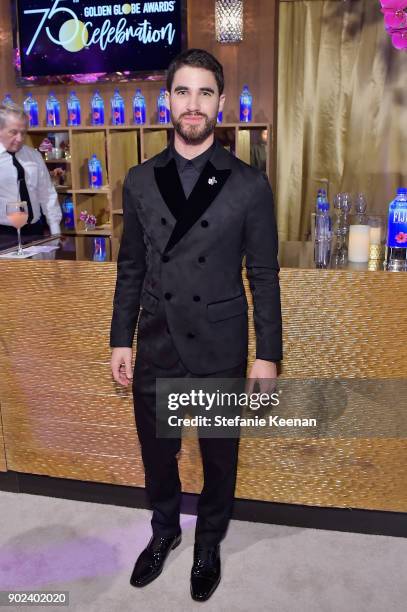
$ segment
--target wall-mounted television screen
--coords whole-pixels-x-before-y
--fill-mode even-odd
[[[55,82],[91,82],[97,80],[128,80],[161,77],[171,61],[186,45],[186,0],[123,2],[116,0],[12,0],[15,43],[15,62],[19,81],[24,83]]]

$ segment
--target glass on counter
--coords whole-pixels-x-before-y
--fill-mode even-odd
[[[15,255],[18,256],[24,256],[24,253],[21,242],[21,228],[27,223],[28,219],[28,209],[27,202],[23,201],[19,201],[21,202],[9,203],[6,204],[6,215],[12,226],[16,228],[17,232],[18,240],[18,249]]]

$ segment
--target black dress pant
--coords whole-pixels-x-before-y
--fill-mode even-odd
[[[135,417],[145,471],[145,486],[153,511],[151,523],[154,535],[165,537],[171,537],[180,533],[180,515],[181,485],[178,469],[177,454],[181,448],[181,438],[157,438],[156,433],[156,378],[245,378],[247,362],[230,369],[203,377],[190,373],[180,360],[170,368],[163,369],[151,363],[140,355],[136,359],[133,382]],[[232,512],[236,478],[239,442],[239,438],[200,438],[199,442],[203,465],[204,483],[198,504],[195,541],[206,546],[214,546],[220,542],[226,531]]]

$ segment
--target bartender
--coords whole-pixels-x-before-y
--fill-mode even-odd
[[[28,223],[20,229],[22,236],[40,236],[44,234],[44,225],[41,218],[43,212],[52,235],[60,235],[60,226],[62,215],[56,191],[52,183],[46,166],[40,153],[34,149],[24,144],[27,130],[28,117],[22,108],[12,103],[0,104],[0,236],[16,232],[15,228],[11,226],[6,214],[6,203],[15,203],[19,201],[27,201],[28,213]]]

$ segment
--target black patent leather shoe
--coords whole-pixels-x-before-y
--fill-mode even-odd
[[[153,535],[150,540],[147,546],[139,556],[134,567],[130,580],[130,584],[135,587],[142,587],[150,583],[161,574],[166,559],[170,551],[176,548],[181,542],[181,534],[175,536],[166,538]]]
[[[194,550],[194,561],[191,573],[191,596],[196,601],[205,601],[210,598],[220,582],[221,577],[220,546],[210,547],[205,547],[195,543]]]

